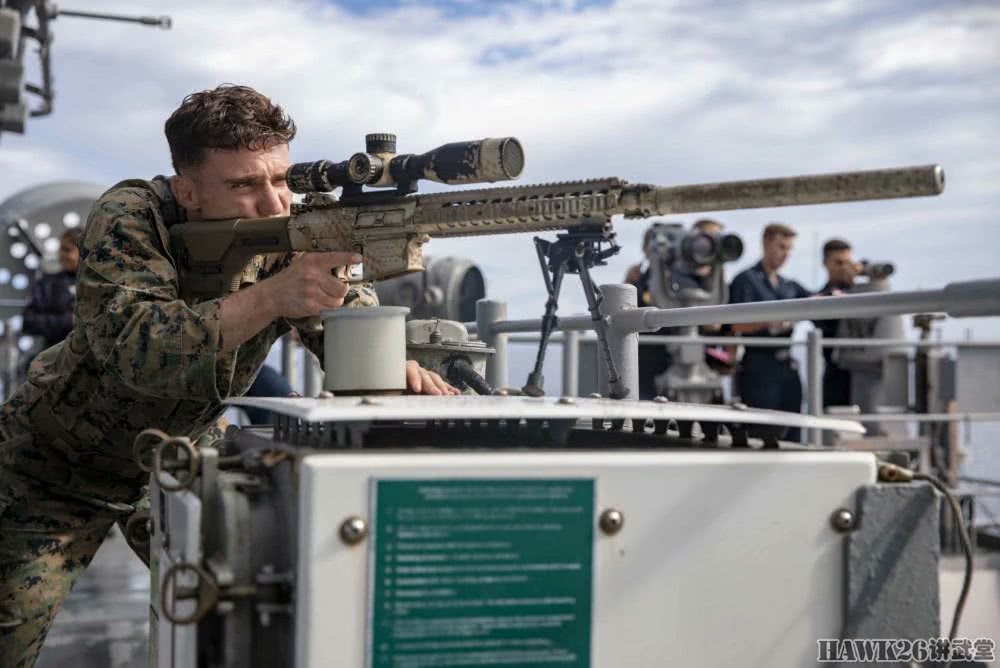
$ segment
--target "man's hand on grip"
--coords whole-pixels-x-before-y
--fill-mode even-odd
[[[295,257],[289,266],[267,281],[271,298],[275,305],[277,315],[290,318],[303,318],[318,315],[322,310],[340,307],[348,291],[348,286],[333,275],[334,269],[361,262],[361,257],[355,253],[343,252],[308,252]]]

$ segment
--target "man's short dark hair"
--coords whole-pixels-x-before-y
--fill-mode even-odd
[[[289,143],[295,136],[295,125],[282,108],[260,93],[249,87],[231,84],[223,84],[213,89],[189,94],[164,124],[174,169],[178,173],[185,168],[196,167],[203,162],[206,150],[214,149],[233,150],[245,149],[264,150],[279,144]]]
[[[823,247],[823,261],[827,260],[831,254],[842,251],[851,250],[851,245],[842,239],[834,238],[826,242]]]
[[[798,236],[795,230],[789,226],[781,223],[774,222],[769,224],[764,228],[763,235],[763,240],[766,241],[772,238],[777,237],[785,238]]]

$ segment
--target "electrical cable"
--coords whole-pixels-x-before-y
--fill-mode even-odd
[[[445,375],[448,381],[459,385],[464,384],[470,386],[478,395],[490,395],[493,391],[493,387],[481,376],[475,370],[473,366],[466,360],[462,358],[456,358],[449,364]]]
[[[883,462],[879,464],[878,475],[879,480],[886,482],[909,482],[915,480],[927,482],[933,486],[945,497],[950,507],[958,529],[959,537],[965,557],[965,574],[959,598],[956,604],[948,640],[954,641],[957,636],[960,620],[970,591],[973,571],[973,552],[969,535],[960,506],[954,495],[944,482],[934,476],[917,472],[888,463]],[[950,667],[950,660],[945,663],[945,668]]]
[[[913,479],[928,482],[944,495],[951,509],[958,529],[959,537],[965,557],[965,574],[959,598],[953,616],[949,639],[953,641],[957,636],[960,619],[966,603],[971,586],[973,567],[973,551],[968,529],[965,525],[964,518],[957,499],[942,481],[935,476],[914,472]]]

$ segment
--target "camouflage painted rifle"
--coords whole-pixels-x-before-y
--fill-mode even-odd
[[[628,218],[687,213],[936,195],[943,191],[944,175],[939,165],[668,187],[630,183],[618,178],[469,190],[427,195],[414,195],[419,178],[455,185],[515,179],[522,173],[524,157],[520,143],[514,137],[448,144],[422,155],[396,155],[394,135],[367,135],[367,151],[338,164],[325,161],[292,165],[288,174],[288,186],[295,192],[325,192],[341,186],[344,192],[339,201],[321,197],[287,217],[194,222],[171,227],[172,241],[181,272],[181,291],[185,298],[217,297],[239,289],[242,270],[258,254],[289,251],[356,251],[364,257],[364,280],[381,280],[423,269],[422,246],[429,238],[566,230],[621,214]]]

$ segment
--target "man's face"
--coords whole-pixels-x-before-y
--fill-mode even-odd
[[[849,287],[853,285],[856,274],[856,266],[851,249],[843,249],[845,250],[834,251],[828,254],[824,261],[824,265],[828,273],[828,279],[829,283],[837,287]]]
[[[790,236],[776,235],[764,240],[763,245],[763,263],[770,270],[775,271],[781,268],[787,260],[793,248],[794,237]]]
[[[61,269],[68,272],[76,272],[79,266],[79,249],[77,245],[69,239],[64,237],[60,242],[58,254],[58,259]]]
[[[278,144],[267,149],[254,151],[249,149],[229,150],[213,149],[206,151],[204,160],[199,166],[181,170],[182,174],[174,179],[173,188],[178,200],[193,220],[217,220],[235,218],[261,218],[289,215],[292,195],[286,184],[285,175],[290,165],[289,160],[288,144]]]

